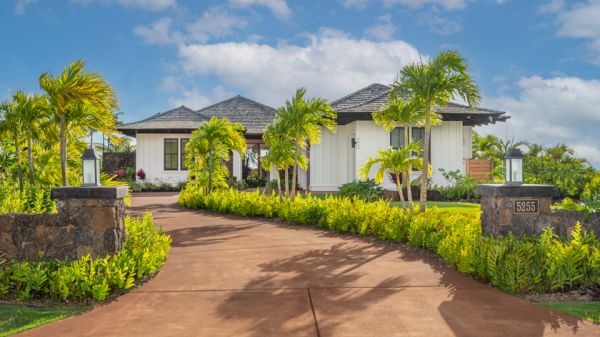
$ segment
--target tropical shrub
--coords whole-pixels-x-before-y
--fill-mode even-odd
[[[352,199],[353,198],[361,199],[367,201],[374,201],[380,198],[383,192],[382,188],[378,186],[374,179],[367,179],[362,181],[358,180],[341,185],[338,194],[338,196]]]
[[[19,262],[13,261],[0,266],[0,298],[15,298],[21,300],[36,300],[49,298],[55,300],[65,301],[84,300],[103,300],[117,290],[125,290],[131,288],[157,272],[165,262],[170,247],[171,239],[162,229],[156,230],[151,214],[147,214],[144,218],[134,219],[127,217],[125,221],[126,239],[122,249],[118,254],[94,259],[87,255],[78,260],[72,261],[55,261]]]
[[[20,193],[18,185],[8,181],[0,182],[0,214],[11,213],[49,213],[56,212],[56,204],[51,198],[49,187],[25,185],[22,193]]]
[[[451,184],[444,187],[438,187],[437,189],[446,200],[467,200],[477,198],[476,189],[477,182],[472,176],[461,174],[459,170],[446,171],[443,169],[439,169],[445,179]]]
[[[516,238],[511,235],[499,238],[482,237],[479,212],[467,211],[452,211],[439,208],[432,208],[423,213],[414,213],[395,207],[382,200],[369,203],[363,200],[329,197],[322,199],[308,195],[293,201],[289,198],[280,198],[274,194],[262,194],[258,192],[240,192],[228,189],[205,194],[201,187],[189,185],[179,196],[180,205],[190,208],[207,209],[215,212],[235,214],[245,216],[278,218],[289,223],[303,225],[312,225],[339,232],[378,237],[386,240],[403,241],[412,246],[429,249],[453,265],[461,272],[485,281],[504,291],[512,293],[544,292],[566,290],[581,287],[597,287],[600,282],[600,242],[593,232],[585,232],[578,223],[569,240],[557,236],[550,229],[535,237]]]
[[[593,198],[600,195],[600,171],[597,171],[593,178],[589,181],[587,182],[585,186],[582,194],[582,198]]]

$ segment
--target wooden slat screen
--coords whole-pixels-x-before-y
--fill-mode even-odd
[[[477,180],[490,180],[492,176],[493,164],[492,160],[480,159],[467,159],[466,162],[467,169],[467,173],[473,177]]]

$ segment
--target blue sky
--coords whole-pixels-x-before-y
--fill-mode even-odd
[[[261,0],[200,1],[168,0],[5,0],[1,2],[0,99],[6,98],[16,89],[38,91],[37,77],[44,71],[58,72],[73,59],[85,58],[89,70],[102,73],[118,92],[125,121],[132,121],[183,104],[195,109],[240,94],[277,107],[300,86],[308,87],[309,93],[333,100],[373,82],[390,83],[403,65],[450,48],[457,50],[469,60],[472,73],[480,86],[486,107],[508,111],[513,117],[510,122],[478,129],[482,133],[494,133],[504,138],[527,139],[548,145],[565,142],[600,168],[600,0],[571,1],[463,0],[343,0],[321,1]]]

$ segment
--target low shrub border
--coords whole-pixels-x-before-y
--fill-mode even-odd
[[[14,299],[23,301],[48,299],[68,302],[75,301],[103,300],[116,291],[129,289],[155,274],[161,268],[165,261],[170,248],[171,238],[162,231],[155,228],[151,214],[147,214],[144,218],[138,219],[126,217],[125,221],[126,239],[120,252],[113,256],[107,256],[103,258],[91,259],[88,255],[78,260],[72,261],[47,261],[31,262],[5,262],[0,267],[0,299],[10,300]]]
[[[517,294],[563,291],[579,288],[598,290],[600,286],[600,242],[593,233],[586,233],[578,224],[570,240],[562,239],[549,230],[536,237],[516,238],[511,235],[497,239],[482,236],[478,212],[460,212],[434,208],[424,213],[412,213],[391,206],[385,201],[368,202],[343,198],[331,198],[322,199],[309,196],[292,201],[284,198],[280,200],[278,196],[229,190],[219,190],[207,195],[199,186],[190,185],[180,193],[179,202],[184,207],[210,210],[215,212],[235,214],[243,216],[277,218],[292,224],[311,225],[344,233],[374,236],[385,240],[404,241],[413,246],[430,249],[463,273],[485,281],[506,292]]]

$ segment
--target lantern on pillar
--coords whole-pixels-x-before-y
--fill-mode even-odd
[[[518,148],[510,149],[505,157],[505,185],[521,185],[523,182],[523,154]]]
[[[83,182],[82,186],[100,186],[100,163],[94,149],[90,148],[85,149],[81,158],[82,162],[82,168]]]

